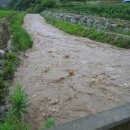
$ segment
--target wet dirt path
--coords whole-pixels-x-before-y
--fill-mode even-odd
[[[121,49],[114,47],[112,47],[106,44],[100,43],[84,38],[69,35],[63,32],[52,26],[47,24],[41,16],[36,14],[28,14],[25,18],[24,25],[28,33],[32,35],[34,43],[33,48],[26,52],[27,59],[26,57],[21,65],[15,75],[14,83],[18,81],[20,83],[24,85],[29,98],[29,119],[33,125],[33,130],[38,130],[42,126],[45,119],[49,117],[55,119],[57,124],[82,117],[120,105],[126,103],[130,101],[130,50]]]

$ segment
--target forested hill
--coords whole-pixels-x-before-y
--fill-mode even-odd
[[[56,4],[56,0],[11,0],[9,4],[10,8],[17,10],[26,10],[27,9],[35,12],[39,12],[45,9],[46,8],[51,8],[55,6]]]
[[[0,0],[0,7],[4,8],[5,7],[7,6],[10,0]]]

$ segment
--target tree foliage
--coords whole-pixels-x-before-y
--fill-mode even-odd
[[[54,7],[54,6],[56,2],[56,0],[11,0],[10,4],[9,2],[9,7],[13,9],[20,10],[30,9],[30,8],[36,12],[39,12],[45,9],[45,8],[49,8]]]

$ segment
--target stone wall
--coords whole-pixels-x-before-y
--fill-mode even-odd
[[[78,23],[84,26],[94,28],[100,30],[110,31],[122,33],[129,33],[130,35],[130,22],[125,20],[118,20],[120,19],[114,20],[106,18],[99,17],[89,16],[84,16],[75,14],[65,13],[57,13],[48,11],[44,11],[43,14],[46,15],[59,19],[65,20],[70,22],[73,23]]]

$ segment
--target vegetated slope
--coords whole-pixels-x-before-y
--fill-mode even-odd
[[[33,48],[26,53],[26,58],[23,63],[18,69],[15,75],[15,79],[14,83],[17,81],[25,86],[25,90],[28,95],[29,101],[29,120],[33,126],[33,130],[37,130],[43,126],[43,122],[49,117],[55,119],[57,124],[65,122],[70,120],[75,119],[88,115],[123,104],[129,101],[130,95],[129,90],[130,92],[130,74],[128,70],[130,70],[130,59],[129,61],[130,54],[130,50],[120,49],[104,44],[100,43],[84,38],[72,36],[61,31],[52,26],[47,24],[41,16],[36,14],[30,14],[25,17],[24,25],[27,31],[32,35],[34,42]]]

